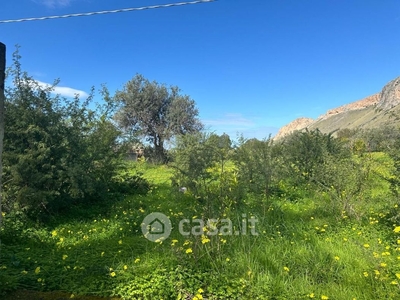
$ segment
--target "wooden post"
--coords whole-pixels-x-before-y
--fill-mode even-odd
[[[0,228],[2,224],[2,163],[3,143],[4,135],[5,119],[4,121],[5,114],[4,109],[5,111],[5,96],[4,92],[5,82],[5,78],[6,56],[6,46],[0,42]]]

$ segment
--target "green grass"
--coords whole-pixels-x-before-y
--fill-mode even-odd
[[[267,200],[249,197],[247,204],[238,211],[232,210],[214,218],[230,217],[236,229],[240,228],[242,214],[256,217],[259,221],[256,225],[257,235],[194,237],[183,237],[177,230],[179,221],[183,218],[201,217],[203,212],[200,202],[189,194],[182,194],[171,187],[170,178],[172,170],[165,166],[154,167],[141,163],[132,168],[132,172],[141,172],[153,185],[148,195],[134,195],[112,201],[102,210],[95,209],[83,217],[70,220],[66,218],[53,220],[47,226],[18,224],[16,216],[5,216],[0,257],[0,291],[26,290],[63,292],[67,295],[76,297],[80,295],[109,297],[114,296],[126,299],[322,299],[400,299],[400,235],[393,232],[394,225],[390,217],[398,208],[381,175],[387,173],[386,157],[375,153],[373,169],[375,173],[368,195],[360,206],[360,218],[352,218],[329,209],[329,200],[326,195],[312,195],[289,202],[285,197]],[[147,240],[141,234],[140,225],[144,217],[150,212],[162,212],[170,217],[174,228],[170,237],[162,243],[154,243]],[[54,292],[39,296],[51,298]],[[14,294],[7,294],[11,300]]]

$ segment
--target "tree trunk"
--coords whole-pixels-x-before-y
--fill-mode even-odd
[[[4,130],[5,122],[4,118],[5,114],[4,115],[5,104],[4,106],[5,98],[4,92],[5,78],[6,53],[6,47],[4,44],[0,42],[0,228],[2,224],[2,158],[3,148]]]
[[[162,138],[158,136],[154,139],[155,154],[155,158],[157,163],[165,163],[166,161],[165,153],[163,144],[164,142]]]

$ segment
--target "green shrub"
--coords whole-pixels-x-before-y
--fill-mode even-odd
[[[82,102],[76,97],[71,100],[51,95],[53,87],[43,87],[21,70],[20,59],[18,52],[14,54],[14,65],[8,72],[13,82],[13,86],[6,89],[6,101],[5,105],[7,120],[5,128],[3,165],[4,199],[3,208],[7,212],[17,209],[23,211],[33,217],[57,212],[83,201],[96,201],[102,199],[107,193],[114,177],[122,167],[122,154],[125,148],[118,143],[120,133],[110,120],[113,109],[113,105],[109,98],[107,90],[103,88],[102,93],[105,103],[94,110],[88,107],[93,97],[93,90],[89,98]]]

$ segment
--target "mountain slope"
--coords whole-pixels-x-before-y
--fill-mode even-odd
[[[368,97],[361,100],[350,103],[328,111],[315,120],[304,118],[297,119],[281,128],[274,138],[276,140],[288,135],[297,130],[302,130],[307,128],[311,130],[318,129],[324,133],[333,133],[341,129],[347,128],[351,129],[362,128],[376,128],[386,124],[400,124],[400,76],[387,84],[380,93]]]

